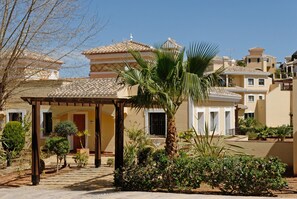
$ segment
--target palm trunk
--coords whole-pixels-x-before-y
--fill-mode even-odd
[[[174,116],[172,117],[168,117],[167,124],[167,129],[166,146],[166,152],[168,156],[172,158],[173,157],[177,156],[177,132],[176,127],[175,118]]]

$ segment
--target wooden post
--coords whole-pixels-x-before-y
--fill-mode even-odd
[[[95,166],[97,169],[100,165],[101,167],[101,121],[102,105],[100,104],[96,104],[95,111]]]
[[[115,110],[116,108],[115,119],[115,169],[121,169],[123,166],[123,162],[124,144],[124,103],[122,102],[115,102]]]
[[[32,103],[32,176],[31,180],[33,185],[38,185],[40,181],[40,149],[39,145],[40,137],[40,102],[37,101]]]

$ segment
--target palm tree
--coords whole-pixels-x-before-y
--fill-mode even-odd
[[[222,68],[212,73],[205,73],[205,71],[210,62],[216,55],[218,51],[216,46],[205,43],[193,43],[186,52],[187,60],[184,61],[185,50],[183,48],[180,52],[161,49],[156,49],[154,52],[156,57],[154,61],[149,61],[142,58],[139,52],[130,52],[138,63],[138,67],[132,67],[128,65],[125,69],[118,71],[119,78],[119,82],[129,87],[138,86],[137,91],[137,95],[130,98],[132,107],[138,110],[145,108],[162,107],[167,116],[167,127],[166,148],[166,152],[171,158],[177,154],[177,133],[175,119],[175,114],[182,103],[189,97],[197,101],[207,99],[211,87],[218,84],[222,70]]]

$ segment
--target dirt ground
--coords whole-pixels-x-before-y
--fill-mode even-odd
[[[11,173],[6,173],[4,174],[3,170],[1,171],[0,169],[0,188],[16,187],[27,186],[31,186],[31,170],[27,169],[28,170],[20,171],[15,171]],[[280,197],[291,198],[297,198],[297,177],[287,177],[288,187],[288,188],[281,191],[274,192],[274,196]],[[46,168],[44,172],[41,176],[41,181],[46,178],[64,173],[70,172],[78,168],[72,167],[73,168],[66,167],[60,170],[58,174],[55,171],[52,167],[50,168]],[[212,194],[210,195],[216,194],[220,195],[221,194],[219,190],[217,189],[213,189],[207,185],[203,184],[202,184],[200,188],[195,190],[194,193],[205,194]]]

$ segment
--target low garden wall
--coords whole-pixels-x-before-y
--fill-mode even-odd
[[[241,151],[249,155],[253,155],[257,157],[267,157],[272,156],[277,157],[283,162],[287,164],[289,169],[294,167],[293,166],[293,142],[291,141],[275,141],[277,142],[269,141],[260,141],[256,140],[244,141],[233,141],[225,140],[226,144],[230,144],[235,145],[242,147],[242,149],[238,149],[238,151]]]

